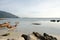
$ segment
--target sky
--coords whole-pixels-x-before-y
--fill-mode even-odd
[[[38,18],[45,18],[49,17],[47,18],[54,17],[58,17],[59,19],[60,15],[60,0],[0,0],[0,11],[4,11],[9,12],[20,17],[31,17],[35,18],[33,17]]]

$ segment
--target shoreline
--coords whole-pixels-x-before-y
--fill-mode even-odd
[[[0,36],[0,40],[2,40],[13,39],[11,38],[18,40],[23,40],[25,39],[20,36],[25,33],[17,32],[10,32],[10,35],[6,36]],[[60,35],[52,35],[52,36],[57,38],[57,40],[60,40]],[[27,35],[29,35],[28,33]]]

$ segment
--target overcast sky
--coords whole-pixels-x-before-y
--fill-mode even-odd
[[[37,18],[42,17],[60,17],[60,0],[0,0],[0,10],[9,12],[16,15],[20,17],[39,17]]]

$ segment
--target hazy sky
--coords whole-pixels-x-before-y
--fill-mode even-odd
[[[0,10],[9,12],[16,15],[20,17],[60,17],[60,0],[0,0]]]

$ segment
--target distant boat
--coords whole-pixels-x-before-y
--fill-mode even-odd
[[[34,25],[42,25],[39,23],[31,23]]]

